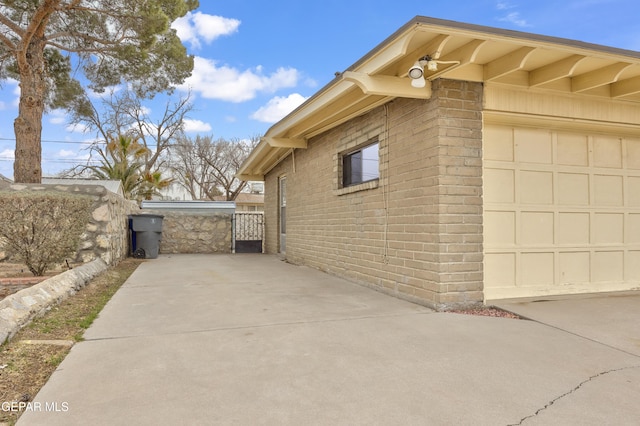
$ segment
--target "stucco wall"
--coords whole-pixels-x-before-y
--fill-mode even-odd
[[[397,99],[310,140],[307,150],[298,149],[284,161],[266,175],[266,249],[268,253],[278,253],[278,177],[287,175],[287,236],[286,259],[294,263],[304,264],[372,286],[385,292],[439,309],[445,309],[482,302],[482,84],[437,79],[433,84],[433,98],[428,100]],[[373,139],[377,138],[380,145],[380,181],[346,189],[340,189],[340,154]]]
[[[232,241],[232,215],[224,213],[200,213],[160,210],[143,209],[142,213],[151,213],[163,216],[162,231],[160,246],[160,253],[165,254],[190,253],[231,253]]]
[[[101,258],[107,265],[112,265],[127,257],[129,249],[128,226],[127,215],[139,210],[138,206],[133,202],[117,194],[112,193],[102,186],[74,185],[13,184],[4,187],[3,190],[20,191],[56,191],[88,196],[93,199],[91,218],[80,238],[80,243],[74,261],[85,263]]]

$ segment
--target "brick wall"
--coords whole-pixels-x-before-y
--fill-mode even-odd
[[[287,261],[311,266],[438,309],[446,309],[482,302],[482,86],[476,83],[436,80],[433,84],[432,100],[397,99],[310,140],[307,150],[296,150],[267,175],[265,203],[266,221],[266,249],[268,253],[278,253],[278,176],[287,175]],[[378,181],[347,188],[340,188],[340,155],[375,138],[380,142],[380,177]]]

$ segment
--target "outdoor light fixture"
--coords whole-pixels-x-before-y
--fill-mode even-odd
[[[416,88],[422,88],[426,86],[426,81],[424,77],[424,66],[419,59],[409,70],[408,75],[411,79],[411,85]]]
[[[426,85],[426,79],[423,77],[419,77],[421,78],[416,78],[411,80],[411,83],[412,87],[419,88],[424,88]]]
[[[423,65],[421,65],[420,61],[416,61],[415,63],[410,69],[408,73],[409,77],[413,79],[419,79],[423,77],[424,73]]]
[[[424,88],[426,85],[426,81],[424,77],[424,68],[426,65],[428,70],[433,71],[432,66],[432,61],[435,65],[437,70],[437,64],[433,62],[429,56],[424,56],[416,61],[413,66],[409,69],[408,74],[411,80],[411,85],[416,88]]]
[[[425,55],[417,60],[412,67],[408,70],[408,75],[411,80],[411,86],[418,88],[422,88],[426,86],[426,81],[424,76],[424,72],[425,66],[429,72],[434,72],[438,71],[438,64],[460,64],[460,61],[439,61],[434,59],[429,55]]]

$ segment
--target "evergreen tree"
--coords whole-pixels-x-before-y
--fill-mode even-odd
[[[107,87],[127,82],[140,97],[150,97],[184,81],[193,70],[193,57],[189,56],[174,30],[170,28],[171,22],[198,7],[198,0],[3,0],[0,4],[0,81],[10,78],[20,81],[19,113],[14,123],[16,142],[14,169],[14,181],[22,183],[39,183],[41,179],[41,146],[42,118],[46,108],[85,108],[84,87],[72,76],[72,71],[81,70],[89,83],[90,89],[101,93]]]

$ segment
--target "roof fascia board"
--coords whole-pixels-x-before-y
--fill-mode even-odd
[[[236,174],[240,178],[239,176],[244,175],[256,175],[256,169],[248,170],[249,165],[254,164],[261,161],[267,155],[270,148],[267,142],[261,139],[259,143],[249,155],[246,160],[242,163]],[[264,180],[263,179],[256,179],[258,180]]]
[[[262,137],[271,147],[280,148],[298,148],[307,149],[307,142],[305,139],[295,138],[289,138],[267,137]]]
[[[418,16],[412,21],[415,25],[423,27],[427,30],[466,36],[470,38],[478,38],[479,33],[487,34],[489,40],[504,41],[514,40],[522,41],[526,40],[528,45],[540,47],[552,47],[557,49],[561,46],[566,46],[568,50],[576,53],[576,50],[588,51],[593,57],[595,52],[599,52],[605,57],[615,56],[618,61],[623,56],[640,59],[640,52],[631,50],[617,48],[574,40],[531,33],[497,28],[446,20]]]
[[[296,109],[280,121],[272,126],[266,133],[265,136],[272,137],[284,137],[287,129],[291,127],[295,123],[308,117],[329,104],[339,97],[343,93],[354,85],[354,83],[343,80],[341,76],[335,79]]]
[[[240,174],[236,174],[235,177],[242,181],[247,181],[245,182],[252,181],[264,181],[264,175],[241,174]]]
[[[427,81],[424,88],[418,88],[412,87],[409,80],[405,78],[386,76],[373,76],[363,73],[351,71],[347,71],[343,73],[343,79],[356,83],[365,95],[376,95],[394,97],[401,97],[423,99],[430,99],[432,94],[431,87],[431,82]]]

